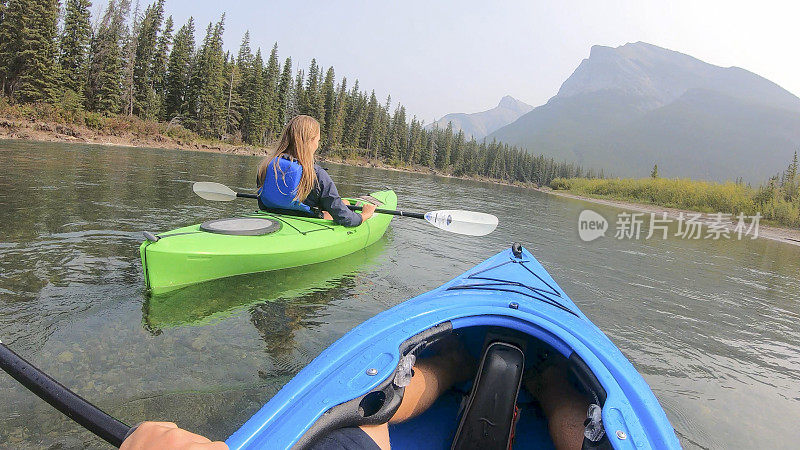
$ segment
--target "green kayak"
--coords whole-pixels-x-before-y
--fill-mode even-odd
[[[391,220],[391,215],[375,214],[371,219],[356,227],[344,227],[327,220],[292,216],[259,211],[242,217],[212,221],[176,229],[157,235],[146,233],[147,240],[139,247],[146,286],[152,294],[159,294],[204,281],[238,275],[302,266],[335,259],[352,253],[373,244],[383,236]],[[379,208],[397,209],[397,196],[393,190],[377,191],[363,198],[377,204]]]

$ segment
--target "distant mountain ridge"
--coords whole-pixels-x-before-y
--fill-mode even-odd
[[[495,108],[485,111],[474,113],[454,113],[448,114],[436,121],[426,126],[426,129],[431,129],[435,127],[446,128],[448,123],[452,122],[454,133],[463,130],[466,138],[471,138],[480,139],[492,132],[515,121],[524,114],[532,110],[533,106],[529,105],[514,98],[509,95],[505,95]]]
[[[800,99],[771,81],[738,67],[725,68],[709,64],[687,55],[638,41],[615,48],[596,46],[548,102],[487,136],[509,144],[521,146],[536,154],[542,153],[622,176],[647,176],[655,163],[663,176],[684,176],[721,181],[741,177],[748,181],[761,182],[785,167],[800,144]]]

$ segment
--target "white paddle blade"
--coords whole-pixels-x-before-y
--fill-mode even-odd
[[[212,182],[195,182],[193,185],[193,190],[197,195],[206,200],[215,201],[231,201],[237,198],[236,193],[231,189],[223,184]]]
[[[443,230],[459,234],[474,236],[484,236],[494,231],[498,224],[498,219],[496,216],[484,213],[460,210],[440,210],[425,213],[425,219],[434,226]]]

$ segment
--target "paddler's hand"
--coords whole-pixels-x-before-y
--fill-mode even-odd
[[[144,422],[138,426],[136,430],[122,443],[119,450],[169,449],[167,450],[228,450],[228,446],[223,442],[213,442],[204,437],[179,428],[174,423],[168,422]]]
[[[362,207],[361,218],[362,216],[362,223],[364,222],[373,216],[374,212],[376,209],[376,205],[368,203],[364,203]]]

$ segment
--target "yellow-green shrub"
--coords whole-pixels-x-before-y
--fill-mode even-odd
[[[619,179],[556,178],[549,185],[555,190],[563,190],[582,195],[654,204],[667,207],[712,213],[716,212],[752,215],[759,211],[764,218],[789,226],[800,227],[800,197],[786,202],[780,188],[766,186],[757,190],[741,184],[731,183],[718,183],[685,179],[650,178],[634,179]]]

